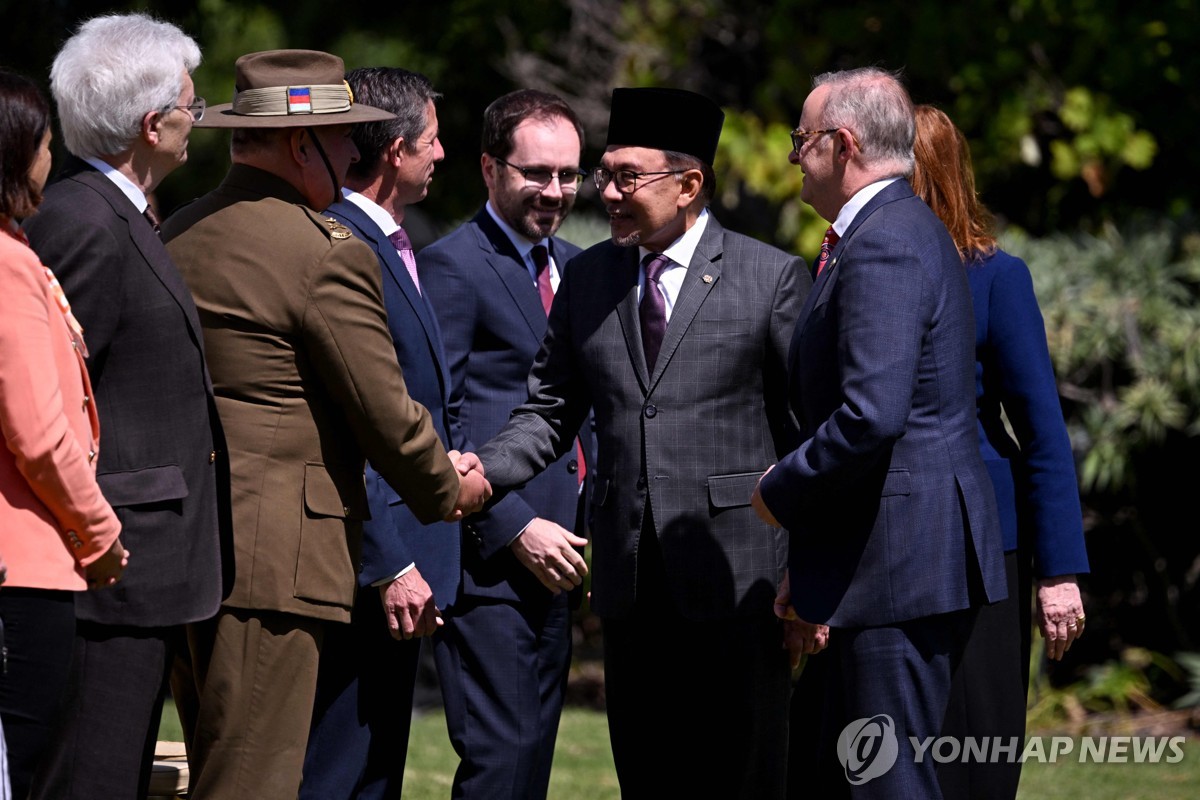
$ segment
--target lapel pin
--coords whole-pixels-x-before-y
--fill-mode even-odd
[[[706,284],[710,284],[713,282],[713,278],[710,274],[706,274],[702,276],[702,281]]]

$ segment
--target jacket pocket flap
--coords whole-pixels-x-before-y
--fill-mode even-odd
[[[710,502],[713,507],[720,508],[729,508],[749,505],[752,493],[758,481],[764,473],[762,470],[754,472],[709,476],[707,480]]]
[[[336,476],[322,464],[305,464],[304,499],[307,510],[315,515],[361,520],[368,519],[365,485],[360,474],[356,481],[346,476]]]
[[[105,498],[110,505],[118,507],[131,506],[183,499],[188,496],[188,488],[179,465],[164,465],[140,469],[106,473],[97,475],[97,481]]]
[[[911,473],[907,470],[889,470],[880,496],[885,496],[907,495],[911,494]]]

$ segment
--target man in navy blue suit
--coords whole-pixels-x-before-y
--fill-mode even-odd
[[[461,760],[453,787],[453,797],[545,798],[571,654],[569,594],[588,571],[578,549],[586,543],[581,509],[583,464],[578,446],[532,481],[464,523],[462,591],[436,641],[436,654],[451,739]],[[466,449],[492,438],[527,395],[527,374],[545,334],[547,312],[568,260],[581,250],[554,235],[573,206],[582,173],[579,166],[584,133],[576,113],[558,96],[534,90],[518,90],[496,100],[484,112],[481,165],[488,202],[471,220],[420,253],[420,277],[442,325],[450,366],[452,439]]]
[[[972,608],[1005,598],[1006,586],[997,510],[988,474],[978,454],[974,397],[974,333],[971,296],[958,253],[943,225],[909,187],[915,125],[911,100],[897,79],[883,70],[868,68],[819,76],[804,105],[790,160],[805,171],[801,197],[832,225],[816,281],[799,318],[789,356],[789,394],[803,442],[762,478],[752,500],[761,518],[790,532],[790,592],[782,590],[776,606],[810,622],[829,625],[828,678],[821,746],[827,764],[835,746],[842,766],[817,795],[941,798],[932,758],[916,763],[910,739],[938,736],[949,693],[951,671],[973,622]]]
[[[441,627],[443,610],[453,601],[459,579],[459,524],[442,522],[423,526],[396,492],[369,466],[366,477],[372,519],[364,524],[362,565],[351,625],[328,634],[322,654],[314,719],[306,756],[300,798],[325,799],[399,797],[402,785],[420,640]],[[444,446],[450,447],[447,407],[448,376],[437,321],[419,285],[411,243],[400,226],[407,206],[425,198],[436,163],[444,157],[434,102],[440,96],[424,76],[398,68],[359,68],[346,74],[356,100],[395,113],[396,119],[356,126],[352,135],[361,157],[347,175],[342,199],[326,210],[375,251],[381,265],[388,324],[410,397],[427,408]]]

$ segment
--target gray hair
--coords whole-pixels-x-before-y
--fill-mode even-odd
[[[182,74],[194,71],[201,59],[198,44],[174,25],[140,14],[98,16],[86,21],[66,43],[56,57],[51,70],[51,89],[55,100],[67,150],[79,158],[115,155],[127,149],[138,136],[145,113],[166,109],[175,104],[183,87]]]
[[[866,163],[884,173],[909,176],[914,168],[915,115],[912,102],[897,74],[875,67],[823,73],[813,79],[813,88],[828,86],[829,90],[819,128],[845,127],[855,134]]]

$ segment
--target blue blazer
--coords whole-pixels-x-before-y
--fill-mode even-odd
[[[789,394],[804,442],[761,481],[763,499],[789,532],[792,600],[801,618],[842,628],[887,625],[1003,599],[1007,595],[1002,546],[993,490],[978,450],[973,392],[973,321],[969,288],[959,256],[943,225],[902,179],[884,188],[861,209],[834,249],[801,312],[789,354]],[[972,573],[981,575],[984,598],[972,589]]]
[[[966,264],[974,306],[976,343],[976,392],[980,449],[994,486],[1006,553],[1017,549],[1019,544],[1032,550],[1037,578],[1089,572],[1072,451],[1063,418],[1042,317],[1027,264],[1001,250],[983,259]],[[1012,426],[1016,441],[1011,438],[1001,417],[1002,408]]]
[[[417,290],[399,254],[380,229],[361,209],[343,198],[325,212],[342,222],[375,252],[381,266],[388,325],[410,397],[428,409],[443,447],[451,448],[447,410],[448,379],[440,330],[430,304]],[[390,485],[368,464],[366,478],[371,519],[365,523],[359,584],[364,587],[390,576],[413,562],[432,588],[438,608],[445,608],[453,602],[459,581],[459,524],[451,523],[422,524]]]
[[[547,328],[546,314],[527,268],[511,241],[483,208],[470,221],[420,252],[418,262],[422,286],[439,317],[445,339],[451,374],[450,405],[451,435],[463,451],[472,451],[490,440],[506,423],[513,409],[527,400],[529,371]],[[578,463],[573,449],[532,480],[466,521],[462,589],[465,595],[528,601],[549,599],[551,595],[508,549],[508,544],[535,516],[548,519],[583,536],[585,526],[578,518]],[[581,249],[555,236],[550,243],[553,259],[563,275],[568,261]],[[591,442],[590,428],[584,427],[585,442]]]

